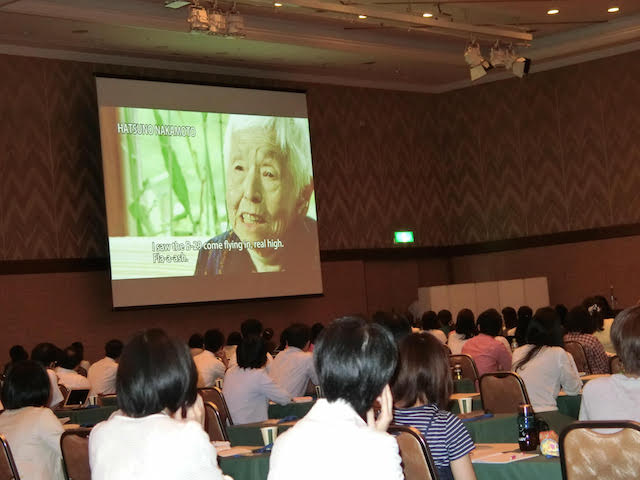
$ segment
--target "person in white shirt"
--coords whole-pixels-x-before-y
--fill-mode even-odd
[[[335,321],[323,330],[314,348],[314,361],[320,384],[326,398],[319,399],[305,417],[277,438],[272,449],[268,480],[297,480],[303,477],[307,480],[345,479],[399,480],[404,478],[397,442],[385,431],[392,419],[392,399],[389,383],[397,362],[397,348],[391,334],[383,326],[354,317],[346,317]],[[381,414],[375,420],[372,405],[377,399],[381,408]]]
[[[473,312],[469,309],[463,309],[458,313],[455,328],[456,329],[450,332],[447,343],[452,354],[461,354],[463,345],[465,344],[467,340],[473,337],[477,334],[477,329]]]
[[[105,345],[105,357],[91,365],[88,371],[88,379],[91,386],[91,390],[90,395],[108,395],[116,393],[116,377],[118,365],[117,362],[123,350],[123,343],[117,339],[109,340]]]
[[[611,338],[614,348],[621,360],[624,367],[624,373],[594,379],[586,383],[583,389],[579,420],[628,420],[640,422],[640,367],[640,306],[634,306],[619,313],[613,322],[611,328]]]
[[[216,329],[212,329],[205,332],[204,339],[204,344],[205,350],[193,358],[198,372],[198,388],[209,388],[214,386],[217,379],[225,377],[226,365],[224,361],[226,357],[223,350],[224,340],[224,336],[220,330]]]
[[[188,347],[189,345],[191,355],[194,357],[198,355],[204,351],[204,340],[202,335],[198,333],[193,333],[188,341]]]
[[[31,353],[31,359],[41,364],[46,370],[50,384],[50,394],[47,406],[54,408],[64,401],[64,397],[58,385],[58,377],[54,370],[56,364],[58,347],[50,343],[47,342],[36,345]]]
[[[261,322],[256,319],[250,318],[241,323],[241,331],[242,339],[248,338],[252,336],[262,336],[263,327]],[[273,357],[271,353],[267,349],[266,359],[267,357],[265,368],[268,374],[271,364]],[[266,349],[266,343],[265,346]]]
[[[316,386],[318,381],[313,364],[313,360],[312,353],[307,351],[310,344],[310,329],[307,325],[301,324],[294,324],[288,327],[287,344],[287,348],[278,354],[274,359],[269,372],[274,381],[278,384],[293,397],[303,396],[310,380]]]
[[[237,346],[242,342],[242,336],[240,332],[234,331],[227,336],[226,344],[223,348],[225,354],[228,361],[228,369],[238,365],[237,364],[236,352]]]
[[[78,353],[77,350],[71,347],[67,347],[64,352],[64,356],[59,367],[56,368],[55,371],[58,377],[58,383],[64,386],[67,390],[82,389],[90,389],[91,385],[88,379],[75,371],[75,368],[80,364],[81,358]]]
[[[76,368],[76,372],[86,377],[91,364],[89,361],[84,358],[84,346],[81,341],[76,341],[71,344],[71,348],[73,348],[77,352],[80,357],[80,363]]]
[[[60,443],[60,437],[63,431],[62,424],[50,409],[46,407],[50,394],[50,382],[44,368],[38,362],[26,360],[15,363],[9,370],[2,391],[2,400],[5,410],[0,417],[0,431],[6,438],[10,446],[20,477],[26,480],[64,480]]]
[[[202,427],[194,421],[182,420],[197,399],[197,374],[193,360],[185,343],[168,337],[162,330],[154,329],[137,334],[125,347],[120,359],[117,379],[118,405],[122,411],[94,427],[89,438],[89,459],[92,480],[184,480],[201,479],[222,480],[223,475],[217,464],[216,451]]]
[[[238,365],[228,370],[224,378],[223,392],[234,424],[242,424],[265,421],[268,417],[268,400],[281,404],[286,404],[292,401],[291,395],[272,380],[265,368],[267,357],[266,347],[263,338],[256,336],[252,336],[243,339],[236,352]]]
[[[537,310],[529,324],[525,345],[516,349],[513,353],[512,362],[512,370],[519,374],[524,382],[531,403],[535,412],[553,411],[558,409],[556,401],[560,389],[564,390],[567,395],[577,395],[583,386],[573,358],[562,346],[562,328],[558,314],[551,307],[545,307]]]

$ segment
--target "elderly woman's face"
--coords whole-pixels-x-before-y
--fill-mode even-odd
[[[273,133],[258,127],[254,127],[234,132],[227,170],[227,208],[231,226],[241,240],[250,242],[281,238],[296,215],[296,207],[297,199],[292,175],[288,168],[288,164],[276,145]]]

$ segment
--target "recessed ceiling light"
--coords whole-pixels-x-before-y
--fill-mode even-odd
[[[361,19],[365,19],[368,17],[365,15],[361,15],[363,14],[357,16],[359,17],[357,18]]]
[[[423,15],[422,16],[426,18],[434,17],[433,16],[433,14],[429,13],[423,13]]]
[[[547,14],[550,15],[554,15],[559,13],[559,10],[557,9],[551,9],[547,11]]]
[[[607,12],[611,13],[615,13],[619,12],[620,8],[618,7],[610,7],[612,8],[608,8]]]
[[[274,7],[282,7],[283,4],[278,2],[275,2],[274,5]]]

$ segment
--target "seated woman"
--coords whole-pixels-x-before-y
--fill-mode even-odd
[[[221,480],[223,476],[217,464],[217,456],[208,436],[197,422],[186,420],[197,397],[197,373],[192,357],[186,344],[168,337],[162,330],[154,329],[137,334],[125,347],[119,361],[116,384],[119,413],[112,415],[110,419],[97,425],[91,433],[89,440],[89,458],[93,480],[122,480],[135,478],[139,480],[172,480],[204,478]]]
[[[611,327],[614,320],[614,316],[608,302],[604,296],[600,295],[586,298],[582,304],[589,312],[596,322],[596,328],[594,335],[602,344],[606,352],[613,354],[614,352],[614,348],[610,334]]]
[[[580,392],[582,385],[573,357],[563,349],[562,330],[559,317],[555,310],[549,307],[545,307],[537,310],[529,324],[526,339],[526,344],[516,349],[513,353],[513,370],[521,376],[525,384],[534,411],[539,412],[557,410],[556,399],[561,388],[569,395],[576,395]]]
[[[60,480],[64,479],[60,446],[60,437],[64,429],[60,422],[50,409],[46,408],[50,395],[50,387],[49,378],[44,368],[38,362],[25,360],[16,363],[9,369],[2,391],[2,402],[6,410],[0,416],[0,432],[6,437],[12,451],[20,477],[26,480]]]
[[[477,332],[475,321],[475,317],[472,311],[468,309],[463,309],[458,312],[455,330],[450,333],[448,339],[448,345],[451,351],[451,354],[460,354],[466,341],[475,336]]]
[[[590,374],[610,374],[609,359],[602,344],[593,334],[596,330],[597,326],[595,318],[591,316],[586,308],[582,306],[572,308],[568,314],[566,320],[565,325],[567,332],[564,336],[564,342],[573,341],[580,343],[583,347],[585,352],[586,358],[590,368]]]
[[[503,344],[495,338],[500,332],[502,328],[502,316],[494,309],[490,309],[481,313],[478,318],[478,327],[480,333],[465,343],[462,349],[462,354],[466,354],[471,356],[475,363],[480,376],[485,373],[492,372],[509,370],[511,366],[511,354],[508,344]]]
[[[448,356],[435,338],[425,333],[417,333],[405,338],[399,346],[399,363],[395,379],[392,386],[393,396],[395,402],[394,423],[412,426],[420,430],[428,445],[437,468],[440,479],[468,480],[476,478],[471,462],[469,454],[474,448],[473,441],[460,419],[445,409],[449,402],[452,386]]]
[[[616,374],[591,380],[584,386],[579,417],[580,420],[629,420],[640,422],[640,359],[640,306],[635,306],[618,313],[611,327],[611,338],[614,348],[621,360],[624,368],[624,373]]]
[[[445,334],[442,330],[442,325],[436,313],[432,311],[428,311],[423,314],[422,319],[422,326],[423,330],[432,335],[436,337],[441,343],[446,344],[447,340],[447,336]]]
[[[273,381],[266,371],[267,355],[266,345],[261,337],[253,335],[245,338],[237,348],[236,354],[237,358],[237,366],[227,370],[224,378],[223,391],[234,424],[243,424],[264,421],[268,419],[268,400],[281,404],[291,403],[292,399],[289,393]]]
[[[385,327],[374,323],[369,324],[357,317],[345,317],[335,321],[325,328],[319,337],[314,350],[314,365],[318,375],[319,383],[326,397],[318,400],[304,418],[277,438],[270,459],[269,480],[317,480],[340,479],[398,480],[404,479],[397,443],[386,431],[392,417],[392,398],[388,383],[396,367],[397,349],[391,334]],[[375,420],[372,407],[377,398],[381,408],[381,414]]]

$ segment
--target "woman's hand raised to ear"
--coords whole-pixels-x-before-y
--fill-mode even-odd
[[[376,420],[373,408],[370,409],[367,413],[367,423],[369,427],[379,431],[386,432],[388,427],[392,421],[393,417],[393,399],[389,385],[387,384],[384,388],[381,394],[377,399],[377,401],[380,405],[381,409],[380,414]]]

